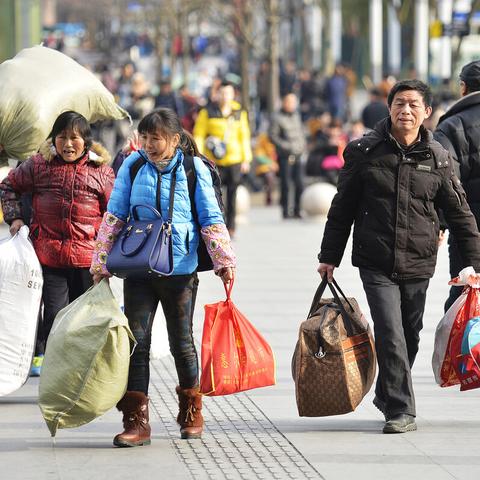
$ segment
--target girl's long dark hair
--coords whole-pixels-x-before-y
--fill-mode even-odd
[[[143,117],[138,126],[138,131],[140,134],[145,133],[154,133],[157,131],[161,131],[166,137],[170,139],[177,133],[180,137],[179,148],[186,154],[193,156],[200,156],[198,148],[191,134],[183,129],[178,115],[172,110],[168,108],[157,108],[150,113]]]

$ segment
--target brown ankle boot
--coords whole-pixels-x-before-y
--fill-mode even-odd
[[[177,418],[177,422],[180,426],[181,439],[188,439],[201,438],[204,423],[201,411],[202,407],[202,396],[199,392],[199,388],[183,389],[178,386],[175,388],[179,398],[179,412]]]
[[[123,419],[124,431],[116,436],[113,441],[114,445],[120,447],[132,447],[145,445],[149,445],[151,442],[150,438],[151,432],[149,421],[148,403],[149,399],[143,392],[135,391],[127,391],[117,405],[118,410],[123,411]]]

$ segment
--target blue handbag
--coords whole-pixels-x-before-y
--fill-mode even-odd
[[[176,167],[172,172],[172,180],[170,190],[170,200],[168,218],[165,222],[159,210],[159,187],[157,191],[157,203],[158,209],[142,204],[133,206],[129,220],[120,233],[108,255],[106,267],[111,274],[121,278],[140,278],[164,276],[170,276],[173,271],[173,257],[172,222],[176,171]],[[149,210],[157,217],[152,220],[138,220],[138,208],[144,208]],[[162,180],[159,172],[158,186]]]

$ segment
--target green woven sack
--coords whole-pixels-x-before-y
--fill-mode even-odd
[[[86,424],[115,406],[126,392],[130,354],[130,340],[136,342],[129,328],[127,319],[120,309],[107,281],[103,280],[58,313],[49,336],[39,384],[39,406],[52,436],[55,436],[57,429],[75,427]]]

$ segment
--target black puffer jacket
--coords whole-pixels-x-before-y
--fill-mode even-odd
[[[479,224],[480,224],[480,92],[474,92],[458,100],[440,119],[433,137],[447,149],[457,164],[459,176],[466,193],[468,202]]]
[[[421,127],[421,140],[404,153],[389,133],[391,124],[389,118],[377,124],[376,128],[361,139],[350,143],[344,153],[345,165],[339,177],[338,190],[329,212],[319,259],[323,263],[339,265],[349,236],[352,223],[354,223],[352,264],[356,266],[381,270],[394,279],[429,278],[434,274],[437,252],[439,225],[436,207],[442,207],[449,226],[458,240],[466,261],[477,269],[480,265],[480,238],[474,218],[466,202],[465,195],[458,178],[454,175],[449,155],[425,128]]]

